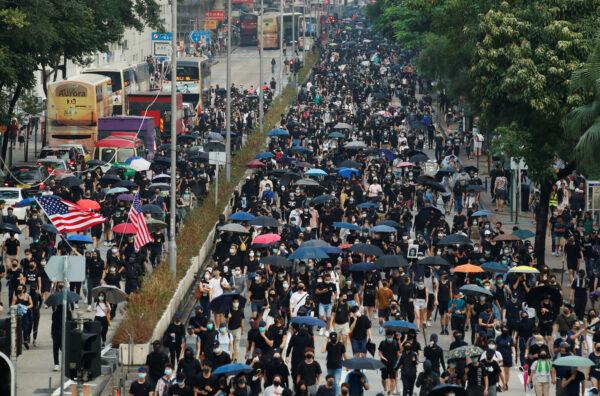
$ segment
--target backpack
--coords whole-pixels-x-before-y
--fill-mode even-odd
[[[245,252],[247,249],[246,241],[248,238],[249,237],[244,237],[244,239],[241,239],[241,242],[239,246],[241,252]]]

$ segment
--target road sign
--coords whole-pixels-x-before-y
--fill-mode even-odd
[[[217,151],[212,151],[214,152],[209,152],[209,164],[214,165],[224,165],[226,161],[226,154],[225,152]]]
[[[205,24],[204,25],[206,30],[212,30],[216,29],[218,25],[218,21],[216,20],[205,20]]]
[[[172,32],[158,33],[160,32],[153,32],[151,37],[153,41],[171,41],[172,39]]]
[[[152,55],[155,57],[170,57],[171,53],[171,41],[158,41],[156,40],[152,42]]]
[[[212,35],[213,34],[209,31],[203,30],[205,31],[198,31],[199,35],[200,33],[200,37],[199,41],[204,43],[209,44],[211,43]]]
[[[207,10],[205,14],[205,20],[209,20],[222,21],[225,19],[225,14],[224,10]]]
[[[44,269],[52,282],[65,281],[65,275],[63,271],[64,267],[64,262],[67,258],[67,278],[69,282],[80,282],[85,281],[85,257],[81,256],[52,256],[48,261]]]
[[[199,42],[200,40],[200,36],[199,31],[191,31],[189,34],[190,41],[195,42]]]

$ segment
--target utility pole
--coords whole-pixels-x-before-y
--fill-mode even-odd
[[[302,58],[304,62],[306,58],[305,54],[306,48],[306,32],[307,28],[306,15],[306,0],[304,0],[303,9],[303,39],[302,54]]]
[[[295,57],[296,45],[296,35],[295,30],[296,20],[295,9],[295,5],[292,1],[292,48],[291,59],[294,60],[293,66],[292,69],[295,69],[296,65],[295,63],[296,61]],[[293,82],[295,88],[296,80],[296,76],[294,70],[290,70],[292,74]]]
[[[263,83],[263,62],[264,40],[264,28],[263,21],[264,7],[263,0],[261,0],[260,5],[260,28],[259,51],[259,82],[258,86],[259,92],[259,128],[261,135],[264,131],[264,95],[262,87]]]
[[[168,250],[169,248],[169,269],[173,277],[176,275],[176,239],[175,235],[176,227],[176,155],[177,133],[177,88],[176,84],[177,72],[177,0],[172,0],[172,35],[171,74],[171,136],[170,159],[170,169],[171,173],[170,188],[170,232]]]
[[[231,0],[228,0],[227,7],[228,7],[227,16],[227,41],[226,76],[226,151],[226,180],[228,183],[231,179],[231,58],[231,41],[232,37],[231,20]]]
[[[280,51],[279,56],[279,69],[280,67],[279,76],[279,83],[278,85],[280,94],[283,90],[283,85],[284,63],[283,51],[284,47],[284,36],[285,32],[284,25],[284,0],[280,0],[280,24],[279,33],[280,31],[279,40]]]

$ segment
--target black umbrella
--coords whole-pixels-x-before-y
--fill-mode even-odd
[[[216,313],[226,314],[229,313],[232,305],[232,301],[235,299],[239,300],[240,304],[240,308],[243,313],[243,308],[246,302],[246,298],[238,293],[225,293],[215,298],[210,302],[209,306],[212,311]]]
[[[224,152],[225,150],[225,144],[218,142],[210,142],[202,146],[203,147],[205,152],[216,152],[214,151],[220,152]]]
[[[47,223],[49,224],[44,224],[41,226],[42,230],[44,230],[50,233],[57,234],[59,233],[59,231],[53,224]]]
[[[153,204],[147,204],[142,206],[142,210],[144,213],[157,214],[162,214],[164,213],[162,209],[158,206]]]
[[[53,306],[62,305],[63,299],[63,292],[55,292],[46,299],[45,304],[49,306]],[[80,300],[80,296],[78,293],[67,291],[67,303],[70,304],[76,303]]]
[[[438,245],[452,245],[456,244],[459,245],[468,244],[472,244],[472,241],[467,237],[463,235],[459,234],[451,234],[443,237],[438,243]]]
[[[361,167],[362,165],[361,163],[353,160],[347,160],[340,162],[338,165],[339,168],[355,168],[357,169]]]
[[[381,265],[385,268],[394,268],[408,266],[409,264],[407,260],[401,255],[385,255],[378,258],[375,263]]]
[[[428,182],[423,184],[431,188],[436,191],[441,192],[446,192],[446,188],[441,184],[437,182]]]
[[[462,171],[469,173],[472,172],[477,172],[480,170],[475,166],[466,166],[462,168]]]
[[[426,162],[429,159],[427,155],[423,154],[418,154],[411,156],[409,160],[414,163]]]
[[[101,166],[106,165],[107,163],[106,161],[98,160],[89,160],[91,161],[87,161],[86,164],[88,167]]]
[[[466,189],[469,191],[480,192],[484,190],[484,188],[482,185],[478,185],[476,184],[474,185],[468,185]]]
[[[80,185],[83,184],[83,180],[82,180],[78,177],[74,176],[70,176],[61,180],[60,183],[65,186],[69,188],[75,187]]]
[[[269,227],[278,227],[279,225],[278,221],[274,218],[269,216],[258,216],[253,219],[249,221],[249,224],[254,226]]]
[[[21,230],[15,225],[11,223],[1,223],[0,226],[0,232],[3,233],[10,233],[21,234]]]
[[[450,264],[447,260],[440,256],[428,256],[418,261],[417,264],[433,266],[450,266]]]
[[[370,244],[362,243],[358,243],[353,245],[348,249],[351,251],[355,253],[360,253],[365,254],[371,256],[383,256],[384,252],[378,247],[374,245]]]
[[[350,359],[342,360],[341,365],[351,370],[357,369],[374,370],[378,370],[383,368],[386,366],[379,360],[368,358],[352,358]]]
[[[435,178],[431,176],[425,175],[420,175],[415,178],[415,182],[419,184],[425,184],[433,182],[436,182]]]
[[[102,183],[109,184],[114,184],[120,181],[121,181],[121,179],[118,175],[114,174],[106,174],[100,178],[100,182]]]
[[[529,306],[536,307],[540,305],[545,296],[549,296],[554,306],[555,313],[558,313],[558,309],[562,304],[562,296],[560,290],[555,288],[548,285],[541,285],[533,288],[527,293],[526,297],[526,301]]]
[[[334,196],[330,195],[321,195],[312,199],[310,202],[315,205],[319,205],[336,199]]]
[[[156,165],[166,166],[166,167],[170,166],[171,160],[170,162],[170,158],[164,157],[157,157],[153,159],[152,163]]]
[[[440,384],[432,389],[427,396],[467,396],[467,392],[462,386],[453,384]]]
[[[271,256],[262,257],[260,261],[262,263],[266,265],[269,265],[273,267],[287,268],[291,268],[292,264],[291,261],[286,258],[282,256],[275,255],[271,255]]]
[[[120,180],[116,183],[115,183],[114,187],[122,187],[127,188],[129,189],[138,187],[138,185],[134,182],[130,180]]]

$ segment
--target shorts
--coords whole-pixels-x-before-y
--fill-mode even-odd
[[[264,300],[255,300],[251,302],[251,310],[253,313],[260,312],[258,311],[262,312],[266,303],[267,302],[263,299]]]
[[[449,301],[447,300],[438,300],[438,308],[440,315],[444,315],[447,314],[449,306]]]
[[[368,295],[364,295],[363,302],[363,306],[366,307],[375,307],[375,299],[376,301],[375,295],[374,295],[366,294]]]
[[[384,309],[379,309],[378,312],[378,317],[381,319],[388,319],[390,314],[390,309],[388,308]]]
[[[343,335],[345,336],[349,334],[349,323],[346,323],[342,324],[334,324],[334,331],[339,335]]]
[[[551,336],[553,332],[553,322],[540,322],[538,325],[540,331],[540,335],[545,336]]]
[[[394,369],[395,365],[396,364],[392,365],[387,365],[383,368],[381,370],[381,376],[382,380],[389,379],[395,379],[397,374],[397,370]]]
[[[241,334],[242,336],[241,330],[241,326],[240,328],[228,331],[232,334],[234,346],[234,348],[241,339]]]
[[[332,311],[332,303],[326,304],[319,303],[319,307],[318,309],[319,313],[319,316],[328,318],[331,317]]]
[[[427,307],[426,300],[424,299],[415,299],[414,302],[414,308],[417,310],[424,309]]]
[[[359,340],[352,338],[351,339],[351,344],[352,350],[354,354],[361,353],[366,354],[367,352],[367,344],[368,340],[367,339]]]

